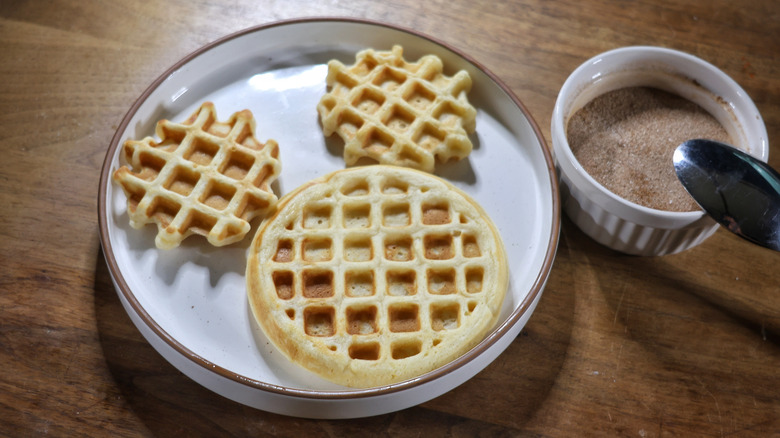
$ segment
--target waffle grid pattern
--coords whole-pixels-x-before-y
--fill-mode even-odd
[[[462,159],[469,155],[473,146],[467,134],[474,132],[476,111],[466,97],[472,83],[469,74],[462,70],[450,77],[443,74],[442,60],[434,55],[425,55],[413,64],[403,59],[401,46],[394,46],[391,51],[363,50],[356,55],[356,63],[348,67],[337,60],[329,61],[326,82],[330,89],[323,97],[317,107],[326,137],[337,132],[344,142],[344,160],[350,166],[365,157],[383,164],[393,164],[433,172],[436,160]]]
[[[403,359],[434,363],[448,349],[472,346],[492,324],[502,301],[505,290],[491,290],[491,285],[501,284],[501,244],[491,232],[492,228],[466,200],[437,183],[417,185],[398,175],[390,177],[377,175],[369,166],[353,177],[339,172],[327,191],[324,185],[310,186],[304,202],[288,202],[261,232],[263,236],[258,259],[262,286],[267,298],[274,301],[275,319],[280,328],[291,324],[294,330],[281,329],[289,337],[305,333],[308,340],[336,355],[366,363],[399,362],[387,368],[402,367]]]
[[[235,113],[224,123],[218,121],[214,105],[207,101],[183,123],[161,120],[157,123],[156,133],[160,141],[147,137],[139,141],[129,140],[124,143],[120,159],[131,166],[121,166],[112,177],[122,188],[128,199],[128,213],[132,227],[139,228],[152,222],[159,225],[155,243],[158,248],[167,249],[179,246],[183,239],[194,233],[205,236],[213,246],[223,246],[243,239],[250,229],[249,221],[259,215],[267,215],[276,207],[277,199],[270,186],[280,173],[281,165],[278,159],[278,144],[272,139],[263,144],[256,140],[254,117],[248,109]]]

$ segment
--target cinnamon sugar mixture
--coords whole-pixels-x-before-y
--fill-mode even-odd
[[[573,115],[568,124],[567,135],[570,146],[578,161],[593,178],[618,196],[647,207],[670,211],[694,211],[700,209],[677,179],[672,162],[672,155],[677,146],[688,139],[705,138],[732,144],[730,136],[714,117],[695,103],[674,94],[654,88],[642,87],[629,87],[609,92],[594,99]]]

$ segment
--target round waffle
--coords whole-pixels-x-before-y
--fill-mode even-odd
[[[363,50],[357,54],[355,64],[346,66],[337,60],[330,60],[326,80],[329,90],[322,98],[317,107],[325,136],[337,133],[344,141],[344,157],[346,164],[351,165],[365,158],[381,163],[409,167],[433,173],[436,160],[464,159],[474,148],[467,134],[475,131],[476,110],[468,101],[467,96],[472,84],[469,74],[463,69],[452,76],[443,75],[443,61],[435,55],[422,56],[417,62],[408,62],[403,59],[401,46],[396,45],[389,51]]]
[[[130,223],[135,229],[154,222],[158,225],[158,233],[154,242],[159,249],[169,249],[179,246],[183,239],[192,234],[204,235],[213,246],[223,246],[243,239],[250,229],[249,221],[258,216],[265,216],[275,208],[277,199],[270,186],[281,171],[278,146],[274,139],[261,144],[255,137],[255,121],[251,112],[246,110],[235,113],[225,122],[218,122],[214,103],[206,102],[183,123],[160,120],[156,126],[157,141],[150,136],[140,140],[126,140],[119,159],[125,164],[114,172],[113,180],[121,186],[126,195]]]
[[[247,269],[248,299],[256,320],[270,341],[290,360],[331,381],[351,387],[373,387],[406,380],[435,369],[459,357],[481,341],[495,323],[507,290],[506,258],[499,233],[482,208],[473,199],[449,183],[430,174],[402,167],[376,165],[339,170],[303,185],[281,199],[274,214],[259,229],[250,248]]]

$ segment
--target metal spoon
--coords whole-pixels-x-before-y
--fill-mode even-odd
[[[695,139],[684,142],[676,148],[673,156],[674,168],[681,183],[698,204],[712,217],[730,231],[751,242],[780,252],[780,174],[765,163],[734,147],[715,141],[700,139]]]

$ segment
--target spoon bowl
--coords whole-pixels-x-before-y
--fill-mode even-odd
[[[715,141],[702,139],[693,139],[683,143],[676,148],[673,157],[674,168],[680,182],[697,203],[717,222],[730,231],[751,242],[780,252],[780,174],[764,162],[735,147]]]

